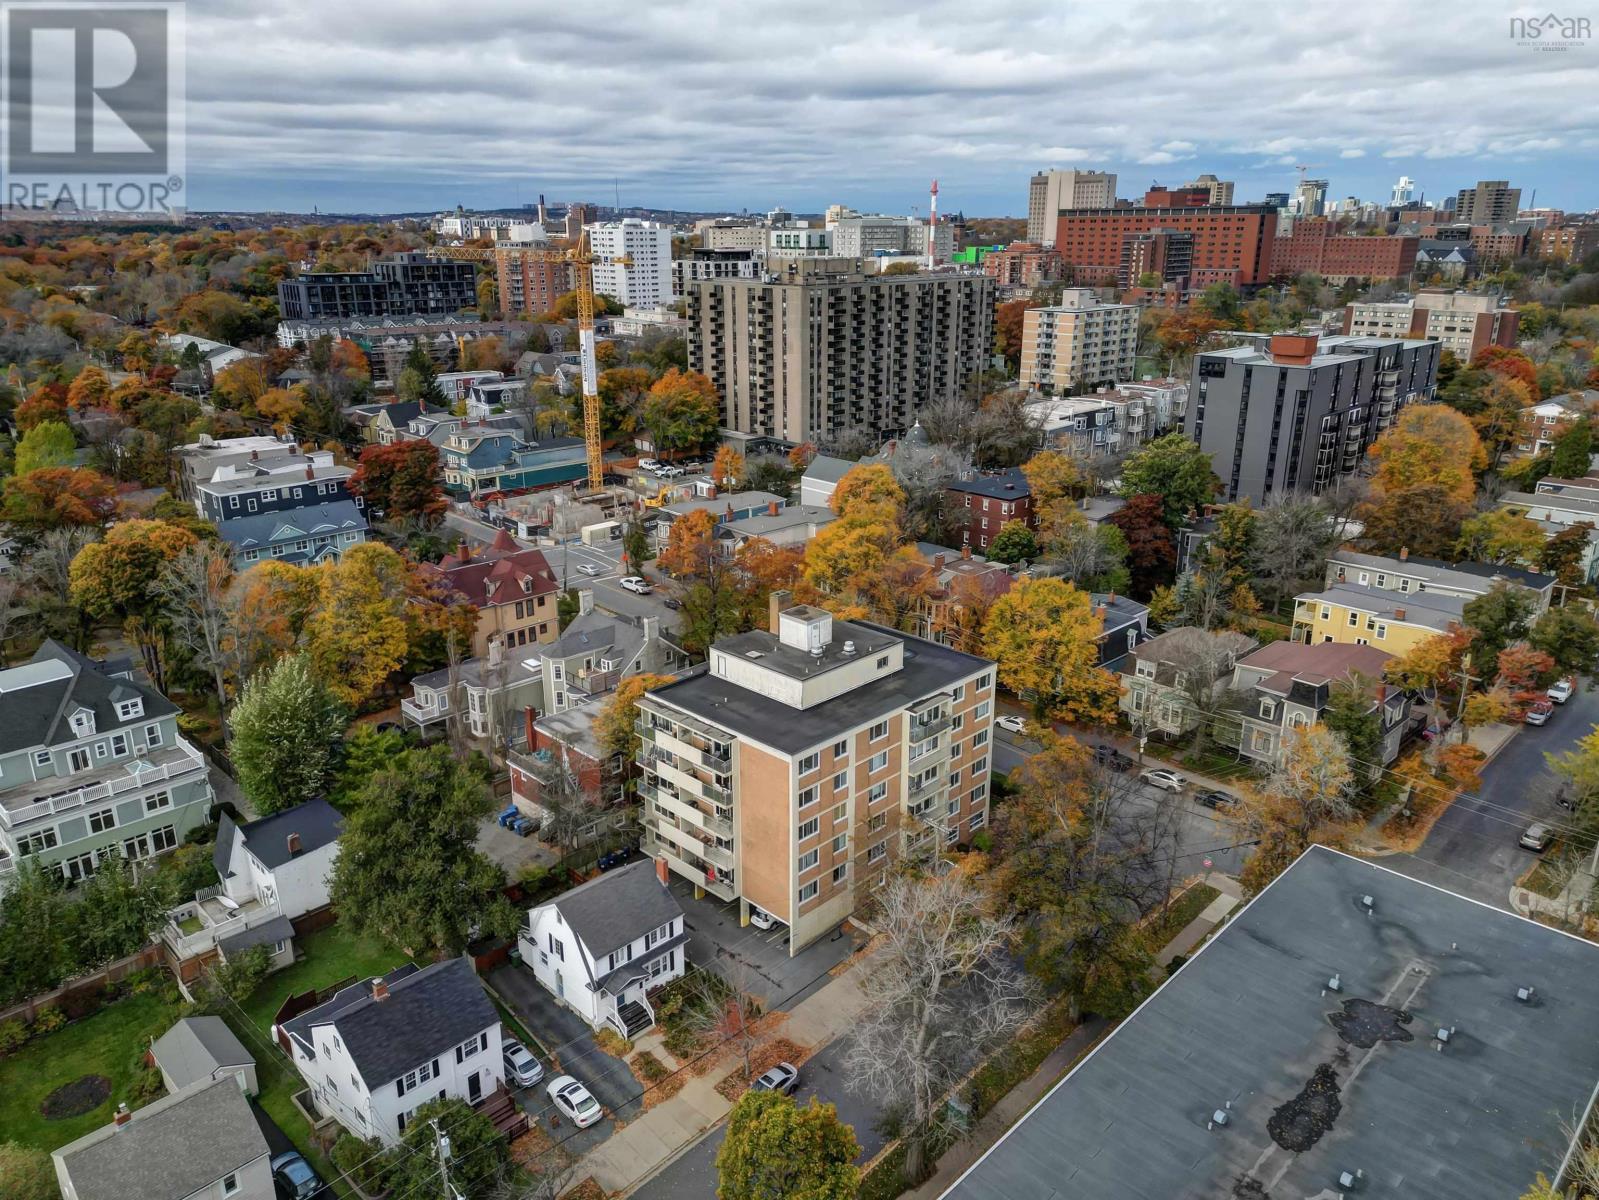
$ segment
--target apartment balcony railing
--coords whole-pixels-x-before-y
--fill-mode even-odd
[[[656,835],[652,827],[646,826],[641,842],[641,849],[653,857],[665,858],[669,867],[725,901],[731,901],[738,895],[732,870],[720,869],[695,855],[684,853],[676,844]]]
[[[224,900],[218,888],[210,888],[197,893],[196,898],[170,911],[167,922],[160,930],[161,939],[181,961],[214,951],[220,941],[282,917],[282,910],[276,901],[265,903],[253,900],[240,905]]]
[[[670,761],[658,759],[646,765],[646,770],[654,770],[661,779],[670,784],[680,793],[685,792],[710,804],[726,807],[731,805],[732,797],[730,788],[701,780]]]
[[[448,710],[435,704],[421,702],[411,699],[401,699],[402,716],[424,726],[445,719],[448,715]]]
[[[728,819],[709,813],[668,789],[644,782],[640,784],[640,794],[656,805],[663,813],[681,821],[686,821],[711,834],[731,838],[734,832],[733,822]]]
[[[91,772],[78,772],[86,780],[78,786],[61,788],[42,796],[38,794],[73,777],[69,776],[43,780],[18,788],[0,798],[0,821],[9,829],[81,808],[85,805],[141,792],[165,781],[182,779],[196,772],[204,774],[208,768],[203,755],[180,736],[170,748],[158,749]]]
[[[641,720],[635,723],[636,730],[646,743],[655,745],[695,764],[719,773],[725,773],[729,770],[731,757],[730,750],[719,754],[714,751],[701,748],[668,730],[662,729]]]

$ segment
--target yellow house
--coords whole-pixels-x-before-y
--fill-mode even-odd
[[[1320,592],[1297,596],[1293,630],[1295,640],[1312,644],[1326,642],[1374,646],[1399,657],[1423,640],[1447,631],[1452,625],[1464,623],[1462,613],[1468,598],[1430,592],[1406,595],[1357,585],[1336,585]]]

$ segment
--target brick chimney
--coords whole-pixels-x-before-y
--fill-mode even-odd
[[[707,486],[706,498],[710,499],[714,499],[718,497],[718,489],[714,482]]]
[[[780,505],[779,501],[774,500],[767,503],[767,515],[774,517],[779,515]]]
[[[259,453],[257,449],[252,449],[250,457],[252,461],[259,461]]]
[[[770,593],[768,619],[770,632],[774,635],[780,634],[780,613],[791,603],[792,593],[786,589],[776,589]]]
[[[972,556],[971,545],[969,543],[962,545],[962,551],[961,558],[969,560]]]
[[[933,559],[933,568],[940,571],[945,565],[945,555],[941,553],[935,555]]]
[[[526,706],[524,710],[524,730],[527,748],[530,752],[534,749],[535,741],[535,723],[537,716],[535,709],[531,706]]]
[[[126,1103],[120,1103],[114,1115],[114,1127],[119,1131],[125,1128],[131,1120],[131,1114]]]
[[[315,477],[314,467],[312,463],[308,463],[305,469],[305,476],[308,481],[314,481]]]
[[[373,999],[379,1002],[385,1001],[390,997],[389,988],[387,982],[382,978],[378,978],[373,981],[371,994]]]
[[[1402,546],[1398,554],[1399,561],[1408,561],[1408,546]]]
[[[1407,610],[1403,608],[1397,608],[1394,613],[1394,619],[1397,621],[1404,621],[1406,618],[1406,614]]]
[[[655,859],[656,873],[658,880],[663,887],[669,886],[670,879],[668,861],[663,855]]]
[[[458,558],[463,565],[471,560],[472,554],[470,543],[466,538],[462,538],[458,544]]]
[[[287,852],[291,858],[301,853],[303,848],[301,837],[297,832],[289,832],[286,837],[286,846]]]

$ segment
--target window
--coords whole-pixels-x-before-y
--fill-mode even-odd
[[[800,792],[798,800],[798,806],[802,809],[812,804],[816,803],[819,798],[819,789],[817,785],[811,785]]]
[[[164,791],[148,795],[144,801],[145,814],[151,814],[171,807],[172,801],[170,792]]]
[[[868,760],[867,767],[868,773],[872,773],[880,770],[887,766],[888,758],[888,752],[885,750],[874,755]]]
[[[986,673],[977,680],[975,687],[977,691],[987,690],[991,686],[993,678],[992,673]]]
[[[988,784],[984,782],[973,789],[970,795],[971,804],[981,803],[986,797],[988,792]]]
[[[835,743],[833,747],[833,754],[835,758],[841,758],[847,756],[848,752],[848,740]]]
[[[965,684],[958,684],[952,690],[952,703],[958,703],[964,698]]]
[[[882,781],[871,786],[868,792],[867,799],[868,804],[874,804],[886,798],[888,785],[886,781]]]
[[[230,1173],[222,1177],[221,1181],[222,1195],[227,1196],[234,1195],[239,1189],[238,1179],[236,1173]]]
[[[34,760],[36,766],[49,766],[52,762],[52,756],[49,749],[35,751]]]
[[[845,862],[833,867],[831,874],[831,880],[833,884],[837,884],[843,881],[847,876],[849,863]]]
[[[869,864],[878,862],[885,858],[887,853],[887,848],[886,843],[878,843],[868,848],[866,859]]]
[[[1260,704],[1259,713],[1260,717],[1267,719],[1272,719],[1275,707],[1273,701],[1269,699],[1263,699]]]
[[[817,894],[819,890],[819,882],[814,880],[807,883],[800,888],[798,894],[799,902],[802,904],[814,898]]]
[[[105,758],[108,751],[108,744],[103,740],[95,743],[94,748],[96,758]]]
[[[977,759],[972,763],[968,773],[972,778],[976,778],[987,769],[987,761],[986,756]]]
[[[58,838],[56,830],[52,828],[34,832],[18,840],[18,853],[20,857],[26,857],[41,851],[55,848],[58,844]]]
[[[814,836],[819,832],[819,819],[814,817],[800,824],[797,831],[797,840],[802,841]]]
[[[798,769],[799,774],[803,775],[815,770],[819,767],[819,753],[810,753],[799,760]]]
[[[964,714],[958,714],[953,717],[951,726],[952,732],[958,732],[963,728],[964,720]]]
[[[883,670],[889,666],[890,660],[890,655],[881,655],[876,662],[876,669]]]
[[[986,813],[978,813],[971,818],[969,822],[969,829],[974,832],[983,827],[986,823]]]
[[[988,717],[991,705],[990,702],[985,700],[976,706],[973,713],[974,720],[981,720]]]
[[[113,755],[119,757],[126,755],[129,749],[129,743],[127,733],[119,731],[112,735],[111,744]]]
[[[1330,608],[1324,604],[1320,610],[1320,620],[1324,621],[1329,620],[1331,615]]]
[[[438,1075],[437,1059],[432,1062],[426,1063],[396,1080],[396,1087],[397,1095],[402,1096]]]
[[[456,1047],[455,1054],[455,1060],[458,1065],[478,1053],[487,1049],[487,1033],[484,1032]]]
[[[879,831],[885,827],[887,822],[887,813],[881,813],[870,818],[868,822],[868,832],[874,832]]]
[[[835,791],[847,788],[848,784],[848,776],[847,772],[839,772],[834,775],[832,781],[832,786]]]
[[[889,724],[887,720],[884,720],[872,725],[869,731],[869,741],[875,741],[880,740],[888,736]]]
[[[152,724],[145,727],[145,736],[146,744],[151,747],[157,747],[163,745],[163,735],[161,727],[157,724]]]
[[[847,817],[847,803],[840,803],[833,808],[832,813],[832,820],[835,824],[846,821]]]
[[[119,701],[117,709],[119,719],[128,720],[142,715],[142,698],[133,698],[135,699]]]
[[[564,963],[564,943],[552,934],[547,935],[548,941],[548,950]]]
[[[1353,611],[1349,613],[1348,620],[1348,625],[1351,627],[1357,627],[1359,623],[1359,614]]]
[[[175,826],[167,825],[152,831],[149,835],[152,853],[160,853],[174,848],[177,843]]]
[[[819,849],[811,849],[800,856],[797,863],[797,871],[802,872],[815,867],[819,860]]]
[[[91,833],[105,832],[115,828],[116,824],[114,809],[104,809],[88,814],[88,825]]]
[[[988,738],[988,730],[981,730],[976,732],[971,740],[971,744],[974,749],[987,744]]]
[[[1386,638],[1387,626],[1385,623],[1378,623],[1375,628],[1376,637],[1381,640]]]
[[[832,841],[832,854],[837,855],[843,852],[847,845],[847,834],[842,833],[835,836]]]

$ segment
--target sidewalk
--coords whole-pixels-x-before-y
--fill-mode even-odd
[[[573,1179],[589,1176],[609,1194],[637,1187],[726,1116],[733,1106],[714,1087],[732,1068],[731,1060],[702,1076],[691,1076],[677,1094],[650,1109],[582,1157],[576,1165]],[[868,954],[796,1006],[774,1032],[814,1051],[848,1032],[866,1002],[858,982]]]
[[[1211,871],[1200,882],[1217,889],[1221,894],[1156,954],[1156,963],[1163,968],[1178,956],[1186,956],[1220,926],[1231,913],[1243,903],[1243,894],[1237,882],[1231,877]]]

